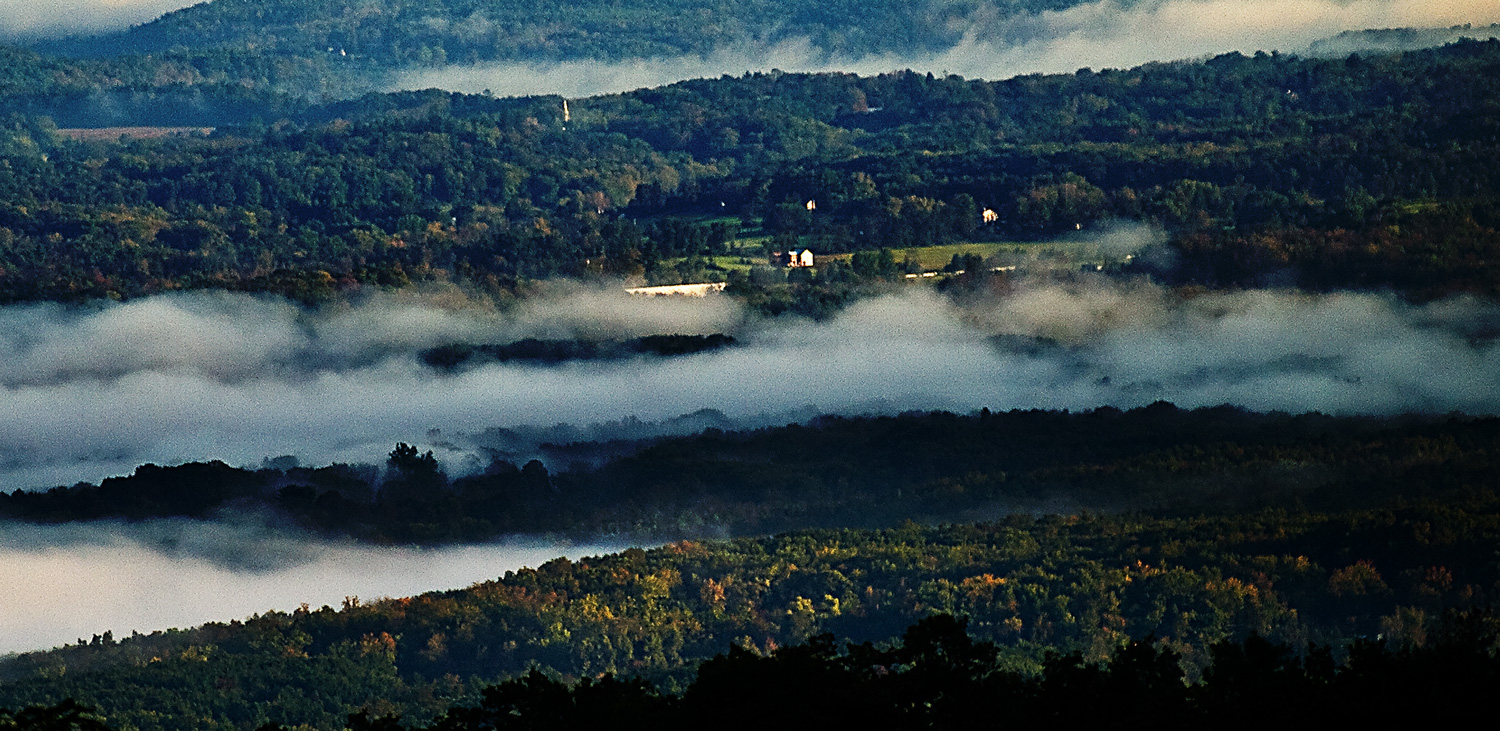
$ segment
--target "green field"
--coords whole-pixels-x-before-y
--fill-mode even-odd
[[[924,271],[939,270],[948,265],[955,255],[978,254],[986,259],[998,253],[1012,248],[1015,244],[1003,243],[983,243],[968,242],[962,243],[893,250],[897,262],[909,260],[915,261]]]
[[[717,266],[727,271],[739,270],[748,272],[755,265],[763,265],[768,263],[765,257],[759,254],[758,250],[753,253],[749,251],[740,256],[723,256],[709,257],[711,261]]]
[[[976,253],[986,258],[1013,249],[1018,249],[1032,245],[1007,243],[961,243],[923,247],[916,247],[892,250],[896,260],[900,262],[909,259],[915,261],[925,270],[938,270],[947,265],[955,254],[962,255]],[[815,259],[819,262],[834,260],[848,262],[852,259],[853,253],[822,255],[814,248]]]
[[[769,263],[765,251],[765,244],[772,237],[766,236],[750,236],[738,238],[727,243],[731,254],[726,255],[707,257],[715,266],[727,271],[749,271],[754,265],[765,265]],[[663,265],[670,267],[681,263],[686,258],[678,257],[663,260]],[[721,220],[736,221],[739,219],[729,218]]]
[[[1069,268],[1086,264],[1104,264],[1116,261],[1117,257],[1105,253],[1097,244],[1090,242],[965,242],[959,243],[892,250],[898,262],[909,260],[915,261],[924,271],[940,270],[949,264],[955,255],[979,254],[988,261],[993,259],[996,266],[1017,266],[1021,268],[1038,269]],[[817,257],[820,261],[830,259],[848,262],[852,257],[852,253]]]
[[[898,262],[913,260],[925,271],[940,271],[950,263],[955,255],[978,254],[993,266],[1014,266],[1024,270],[1072,269],[1087,264],[1105,265],[1119,262],[1120,256],[1105,252],[1096,242],[967,242],[892,250]],[[770,236],[741,237],[729,244],[732,255],[710,257],[715,265],[727,271],[747,271],[753,266],[767,263],[764,250]],[[833,260],[849,262],[853,255],[849,253],[822,255],[814,248],[815,259],[820,263]],[[679,258],[667,260],[665,264],[672,265],[683,260]]]

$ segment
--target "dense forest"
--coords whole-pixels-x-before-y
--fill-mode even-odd
[[[962,621],[941,613],[916,623],[889,647],[839,644],[828,634],[762,655],[737,647],[702,664],[695,679],[680,696],[661,693],[645,681],[622,681],[609,675],[567,686],[539,671],[484,689],[479,704],[449,709],[425,730],[572,728],[608,724],[642,728],[821,729],[841,724],[894,729],[965,729],[992,724],[999,715],[1009,724],[1085,729],[1108,727],[1175,729],[1259,728],[1272,723],[1306,728],[1346,724],[1413,723],[1467,723],[1488,716],[1488,694],[1500,675],[1487,615],[1450,615],[1446,631],[1429,646],[1391,649],[1373,641],[1355,644],[1340,664],[1328,647],[1312,647],[1304,656],[1252,634],[1241,642],[1223,641],[1211,647],[1212,662],[1196,680],[1186,677],[1177,653],[1146,638],[1123,647],[1103,662],[1085,661],[1079,653],[1049,657],[1040,673],[1028,674],[1007,669],[992,643],[972,641]],[[348,726],[355,731],[379,728],[391,718],[354,714]]]
[[[424,731],[478,731],[514,729],[642,728],[819,729],[841,724],[897,729],[972,728],[1003,714],[1009,723],[1085,729],[1113,726],[1171,729],[1258,728],[1268,724],[1314,727],[1348,724],[1468,724],[1489,715],[1489,692],[1500,677],[1493,617],[1483,612],[1449,613],[1431,643],[1394,647],[1364,640],[1346,648],[1311,646],[1303,653],[1252,634],[1241,641],[1224,640],[1211,646],[1211,663],[1200,672],[1186,673],[1177,651],[1148,637],[1125,645],[1104,661],[1085,660],[1080,652],[1049,656],[1040,671],[1030,674],[1011,669],[993,643],[971,639],[963,620],[941,613],[915,623],[894,643],[839,644],[830,633],[762,654],[736,646],[704,663],[682,694],[664,693],[648,681],[605,674],[569,684],[539,670],[481,689],[477,703],[451,706],[429,724],[410,727]],[[110,727],[101,716],[69,700],[53,706],[35,705],[13,714],[0,709],[0,727],[46,731],[102,731]],[[405,727],[399,715],[374,715],[367,709],[349,715],[349,731],[388,731]],[[280,731],[288,727],[270,722],[263,731]]]
[[[1500,40],[1392,56],[1327,60],[1231,54],[1202,62],[987,82],[904,73],[865,78],[849,75],[750,74],[573,102],[568,125],[559,98],[502,99],[431,92],[371,96],[304,111],[304,121],[221,131],[212,136],[101,143],[69,140],[45,118],[13,115],[0,134],[0,296],[10,300],[127,297],[190,286],[269,290],[310,301],[363,285],[396,286],[423,280],[460,281],[511,293],[530,277],[638,275],[659,270],[667,259],[719,254],[738,231],[764,227],[773,247],[795,243],[829,254],[959,240],[1035,239],[1119,218],[1146,221],[1170,231],[1172,256],[1141,257],[1126,271],[1221,287],[1290,279],[1308,288],[1387,287],[1425,298],[1459,292],[1496,293],[1500,171]],[[859,273],[838,266],[794,288],[797,302],[836,301]]]
[[[759,0],[747,3],[677,0],[625,4],[590,0],[558,6],[500,0],[448,0],[415,4],[378,0],[277,0],[273,2],[217,0],[171,12],[150,23],[106,35],[30,40],[24,48],[0,48],[0,90],[0,112],[23,110],[71,120],[63,126],[222,124],[261,118],[269,122],[306,103],[340,99],[391,86],[402,70],[491,62],[544,63],[586,60],[605,62],[647,58],[708,57],[724,53],[771,54],[785,46],[824,59],[854,59],[874,54],[945,50],[973,32],[1003,31],[1008,20],[1030,13],[1074,6],[1077,0],[1030,0],[997,6],[972,0],[924,0],[880,7],[800,0]]]
[[[46,55],[20,47],[0,45],[0,115],[18,114],[27,117],[46,117],[66,127],[93,127],[153,125],[174,126],[242,124],[258,120],[274,121],[307,111],[315,99],[337,99],[368,93],[374,87],[360,77],[341,74],[328,59],[281,58],[262,54],[215,51],[191,52],[180,50],[161,54],[90,59],[71,59]]]
[[[732,336],[717,333],[703,336],[677,335],[652,335],[620,341],[536,339],[532,338],[501,344],[479,344],[457,343],[439,346],[424,351],[419,355],[424,363],[442,371],[449,372],[485,363],[526,362],[552,365],[573,361],[619,360],[647,356],[678,356],[710,351],[734,345],[736,341]]]
[[[1500,508],[1490,471],[1482,482],[1428,497],[1396,498],[1370,508],[1324,511],[1274,507],[1214,516],[1156,517],[1142,513],[1018,515],[983,524],[792,532],[770,538],[685,543],[571,561],[559,559],[462,590],[365,603],[349,597],[341,609],[313,608],[132,637],[97,636],[51,652],[22,654],[0,662],[0,708],[71,699],[101,709],[113,723],[140,729],[255,728],[268,721],[336,729],[357,710],[424,723],[455,702],[472,702],[485,684],[519,676],[533,667],[571,679],[611,674],[642,677],[670,693],[686,690],[698,664],[734,646],[764,654],[828,633],[857,642],[885,642],[934,612],[962,615],[976,640],[996,643],[998,667],[1026,674],[1049,668],[1049,653],[1075,654],[1087,664],[1105,660],[1133,637],[1174,654],[1161,668],[1173,678],[1209,672],[1217,643],[1245,641],[1252,633],[1300,651],[1310,642],[1342,648],[1355,638],[1395,649],[1440,644],[1446,610],[1479,610],[1495,601]]]
[[[932,0],[878,5],[800,0],[761,0],[733,3],[716,0],[666,0],[625,4],[603,0],[588,0],[552,5],[503,0],[441,0],[411,4],[388,0],[218,0],[169,13],[155,21],[103,38],[76,39],[42,44],[48,50],[81,55],[158,52],[179,48],[256,49],[289,56],[333,55],[386,67],[506,60],[614,59],[709,54],[727,48],[804,39],[827,55],[851,58],[890,51],[941,50],[957,44],[967,27],[1030,12],[1061,9],[1078,4],[1077,0],[1021,0],[996,6],[971,0]]]
[[[1487,26],[1467,24],[1445,28],[1389,28],[1343,31],[1333,36],[1315,41],[1308,48],[1308,53],[1319,56],[1346,56],[1352,53],[1391,53],[1435,47],[1465,39],[1485,39],[1500,36],[1500,23],[1493,23]]]
[[[535,460],[497,451],[483,472],[449,477],[432,453],[397,444],[386,464],[247,469],[216,462],[164,467],[144,464],[131,475],[44,491],[0,493],[0,516],[35,522],[213,516],[236,511],[271,511],[321,533],[384,542],[434,543],[482,540],[515,533],[618,534],[649,540],[729,534],[752,535],[811,527],[888,527],[907,520],[948,521],[1003,515],[1013,511],[1149,510],[1156,514],[1214,513],[1268,507],[1348,508],[1472,488],[1491,488],[1500,469],[1500,422],[1492,418],[1337,418],[1318,415],[1255,414],[1227,407],[1186,411],[1160,403],[1124,412],[1109,407],[1084,413],[1025,411],[969,415],[914,413],[882,418],[821,417],[808,424],[744,432],[706,431],[699,435],[638,442],[542,444]]]

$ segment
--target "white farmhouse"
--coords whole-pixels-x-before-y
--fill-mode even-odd
[[[772,264],[776,266],[782,266],[790,268],[814,267],[814,253],[809,248],[798,251],[775,252],[772,256]]]

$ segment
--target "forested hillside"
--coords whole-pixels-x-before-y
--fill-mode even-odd
[[[999,713],[1013,723],[1066,729],[1117,726],[1164,729],[1253,728],[1276,723],[1294,727],[1384,723],[1464,725],[1489,716],[1488,693],[1499,677],[1494,616],[1485,612],[1449,612],[1430,643],[1392,647],[1365,640],[1343,647],[1311,645],[1304,654],[1256,635],[1214,643],[1207,668],[1184,668],[1179,653],[1150,637],[1129,643],[1101,662],[1076,652],[1049,657],[1039,672],[1016,671],[993,643],[969,637],[965,620],[941,613],[918,621],[891,643],[840,644],[830,633],[762,654],[736,646],[702,664],[692,682],[681,692],[664,692],[641,678],[605,674],[570,684],[538,669],[480,690],[477,699],[456,702],[430,723],[410,726],[425,731],[475,731],[606,726],[625,729],[821,729],[847,723],[891,729],[960,729],[991,723]],[[11,713],[0,708],[0,723],[12,728],[105,731],[111,727],[103,716],[70,700]],[[349,731],[376,731],[407,727],[400,716],[366,708],[347,717]],[[280,731],[288,726],[270,721],[260,729]]]
[[[1129,70],[984,82],[907,73],[877,76],[753,74],[576,101],[565,125],[560,98],[496,99],[431,92],[376,96],[303,111],[295,121],[225,130],[208,139],[141,140],[123,144],[69,141],[45,119],[13,115],[0,134],[0,295],[9,300],[133,296],[171,289],[208,286],[275,291],[310,300],[364,284],[401,285],[414,280],[462,281],[505,292],[536,277],[652,274],[665,259],[719,254],[733,228],[706,236],[702,215],[735,217],[739,231],[763,226],[775,246],[794,244],[832,253],[951,241],[1038,238],[1124,217],[1163,226],[1178,257],[1143,257],[1134,268],[1169,280],[1223,286],[1287,280],[1312,288],[1391,287],[1423,299],[1456,292],[1496,293],[1500,171],[1500,43],[1492,40],[1388,57],[1323,60],[1231,54],[1200,63],[1157,64]],[[836,269],[804,284],[778,306],[813,311],[847,285],[849,271]],[[714,275],[701,259],[695,276]]]
[[[386,541],[476,539],[519,531],[558,530],[585,537],[614,529],[644,534],[792,531],[770,538],[675,542],[654,550],[547,563],[460,591],[296,611],[126,638],[105,633],[52,652],[22,654],[0,662],[0,708],[73,699],[100,708],[116,728],[255,728],[268,721],[336,729],[355,711],[425,723],[454,703],[472,703],[485,685],[539,668],[567,679],[638,675],[674,694],[687,688],[699,663],[734,646],[767,654],[827,632],[859,642],[891,640],[911,623],[938,612],[966,617],[974,637],[998,645],[984,665],[1008,672],[1058,671],[1049,653],[1077,653],[1069,662],[1103,661],[1131,638],[1161,640],[1160,670],[1199,676],[1225,649],[1254,633],[1294,648],[1373,637],[1392,649],[1425,646],[1456,631],[1444,612],[1489,607],[1500,584],[1492,549],[1500,539],[1496,421],[1470,418],[1341,418],[1248,413],[1228,408],[1185,411],[1159,404],[1131,411],[921,414],[859,419],[824,418],[806,426],[680,437],[636,444],[556,444],[545,449],[557,461],[603,461],[552,474],[538,461],[519,467],[499,459],[481,474],[449,479],[429,454],[399,444],[387,465],[243,470],[217,463],[141,468],[133,476],[41,493],[0,495],[0,513],[32,521],[278,514],[319,531]],[[955,518],[993,522],[938,526]]]
[[[1308,53],[1321,56],[1346,56],[1352,53],[1390,53],[1416,50],[1438,46],[1468,38],[1484,40],[1490,38],[1500,36],[1500,23],[1494,23],[1487,26],[1467,24],[1445,28],[1392,28],[1345,31],[1328,38],[1318,40],[1309,45]]]
[[[140,467],[132,475],[44,491],[0,493],[0,517],[41,523],[175,517],[208,518],[247,510],[274,513],[320,533],[386,543],[475,541],[516,534],[558,532],[581,538],[613,533],[648,540],[707,535],[756,535],[814,527],[890,527],[909,520],[940,522],[1034,511],[1150,511],[1156,514],[1223,513],[1276,505],[1330,509],[1377,505],[1398,497],[1429,497],[1475,487],[1489,488],[1500,469],[1500,422],[1490,419],[1350,418],[1253,414],[1227,407],[1186,411],[1160,403],[1126,412],[1108,408],[1077,414],[1035,411],[960,416],[942,413],[876,418],[822,417],[809,424],[744,432],[718,431],[646,442],[551,444],[540,447],[553,469],[534,459],[520,466],[497,455],[481,473],[449,477],[430,452],[398,444],[385,465],[242,469],[219,462]]]
[[[687,542],[570,562],[561,559],[462,590],[364,604],[350,598],[342,609],[313,608],[185,630],[128,637],[99,636],[57,651],[22,655],[3,663],[0,708],[73,699],[99,707],[114,724],[144,729],[255,728],[268,721],[338,729],[356,709],[422,722],[457,700],[472,701],[482,684],[539,668],[573,679],[607,673],[643,676],[671,692],[686,687],[698,663],[735,646],[765,653],[826,632],[860,641],[893,639],[908,625],[935,612],[964,615],[975,638],[998,643],[1000,667],[1023,671],[1040,670],[1049,650],[1102,661],[1130,638],[1156,637],[1194,674],[1211,663],[1213,644],[1257,634],[1295,648],[1362,637],[1397,647],[1435,642],[1444,610],[1483,607],[1494,601],[1500,507],[1491,482],[1427,499],[1400,499],[1373,509],[1321,512],[1276,508],[1215,517],[1160,518],[1142,514],[1019,516],[981,525],[800,532],[770,538],[708,543]]]
[[[200,51],[177,50],[147,55],[122,55],[91,59],[76,59],[42,54],[29,49],[0,45],[0,115],[20,114],[26,117],[48,117],[65,127],[94,127],[156,125],[172,126],[242,124],[257,120],[270,122],[302,113],[310,104],[356,96],[372,90],[373,82],[359,66],[320,57],[284,57],[250,51],[229,52],[215,49]]]
[[[877,5],[803,0],[754,0],[745,3],[714,0],[669,0],[624,4],[602,0],[549,4],[499,0],[442,0],[412,4],[387,0],[271,0],[217,0],[167,14],[158,20],[105,39],[49,44],[50,48],[76,53],[155,52],[179,47],[265,50],[280,54],[309,56],[328,54],[366,59],[384,67],[502,60],[613,59],[691,54],[702,55],[751,43],[772,44],[790,39],[805,39],[826,53],[849,57],[895,51],[939,50],[956,44],[967,25],[980,18],[994,19],[995,9],[973,0],[933,0]],[[1005,4],[1002,16],[1074,6],[1077,0],[1029,0]]]
[[[892,729],[964,729],[993,724],[998,715],[1014,725],[1072,729],[1111,727],[1167,729],[1258,728],[1270,723],[1289,726],[1466,724],[1488,716],[1488,692],[1499,676],[1490,617],[1481,613],[1453,613],[1431,645],[1393,649],[1369,642],[1356,643],[1338,660],[1330,647],[1313,647],[1303,655],[1254,635],[1212,646],[1212,664],[1200,673],[1184,671],[1178,653],[1147,638],[1120,648],[1110,659],[1097,663],[1076,653],[1050,657],[1039,674],[1009,669],[993,645],[966,637],[964,622],[943,614],[921,620],[890,646],[840,645],[828,634],[763,655],[736,648],[703,664],[691,685],[681,694],[662,693],[646,682],[605,676],[569,686],[538,671],[485,689],[479,703],[451,708],[425,729],[447,731],[607,725],[629,728],[821,729],[844,724]],[[379,728],[390,719],[361,713],[350,717],[352,731]]]

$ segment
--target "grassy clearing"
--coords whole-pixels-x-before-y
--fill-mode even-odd
[[[902,249],[893,251],[895,258],[898,262],[909,260],[915,261],[924,270],[938,270],[949,264],[955,255],[962,256],[975,253],[982,257],[987,258],[1011,246],[1003,243],[979,243],[969,242],[935,246]]]
[[[765,247],[772,237],[767,235],[742,236],[728,243],[729,249],[738,256],[764,257]]]
[[[994,264],[1034,270],[1045,269],[1070,268],[1086,264],[1105,265],[1117,262],[1120,254],[1106,250],[1094,242],[971,242],[893,250],[897,262],[909,259],[915,261],[926,271],[939,270],[950,263],[954,255],[978,254]]]
[[[916,262],[925,270],[939,270],[949,264],[955,255],[977,254],[987,259],[991,257],[1021,250],[1032,245],[1016,243],[967,242],[961,243],[899,249],[892,249],[896,261],[901,262],[909,259]],[[837,254],[835,255],[817,255],[818,261],[837,260],[847,262],[852,258],[853,254]]]
[[[745,256],[718,256],[709,258],[716,266],[729,271],[739,270],[748,272],[754,265],[767,263],[764,256],[751,255],[747,252]]]
[[[214,131],[215,127],[138,127],[72,128],[57,129],[57,133],[61,136],[78,141],[117,141],[122,138],[131,139],[154,139],[166,137],[197,136],[207,136]]]
[[[940,271],[950,263],[955,255],[977,254],[997,266],[1013,266],[1030,271],[1068,269],[1084,265],[1106,265],[1118,261],[1118,255],[1104,250],[1095,242],[967,242],[921,247],[893,249],[896,262],[913,260],[925,271]],[[748,271],[752,266],[768,264],[764,252],[769,236],[741,237],[728,244],[732,255],[710,257],[716,265],[726,270]],[[814,249],[819,264],[830,261],[850,262],[852,254],[820,254]],[[664,263],[672,266],[683,259],[672,259]]]

